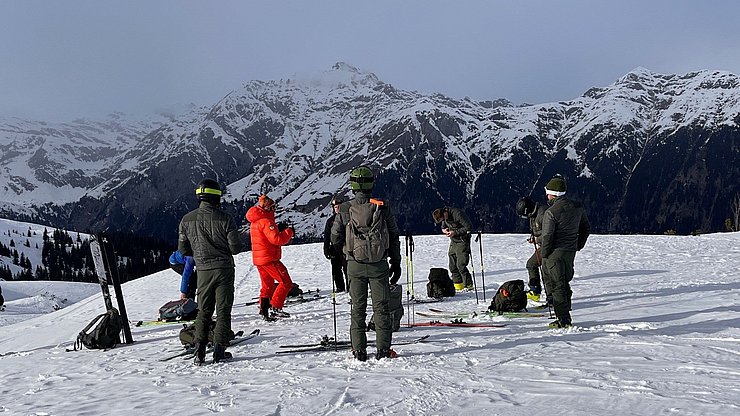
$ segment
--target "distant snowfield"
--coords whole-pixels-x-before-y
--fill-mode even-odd
[[[740,233],[699,236],[591,236],[586,249],[577,255],[573,305],[574,329],[548,330],[549,318],[473,318],[469,322],[495,321],[509,324],[503,328],[457,328],[427,327],[403,328],[393,336],[396,341],[430,335],[429,343],[397,346],[398,359],[357,363],[348,351],[276,355],[279,345],[316,341],[322,335],[333,335],[332,303],[330,298],[286,308],[294,316],[276,323],[262,323],[254,306],[238,306],[258,294],[259,280],[248,253],[237,255],[236,306],[233,311],[233,329],[262,329],[260,337],[231,349],[236,358],[230,363],[194,367],[189,360],[158,361],[162,356],[179,351],[178,325],[132,327],[135,343],[106,351],[65,352],[79,331],[104,308],[97,285],[55,283],[45,288],[18,282],[0,282],[8,302],[6,311],[0,313],[0,413],[50,415],[208,414],[216,412],[239,415],[397,415],[533,415],[737,415],[740,410],[740,244]],[[483,236],[487,303],[476,304],[475,293],[465,293],[439,303],[415,305],[416,311],[427,311],[429,307],[460,311],[483,310],[502,281],[527,277],[524,265],[532,250],[523,234]],[[164,271],[124,284],[123,289],[130,320],[155,319],[159,306],[178,297],[178,276],[172,271]],[[321,288],[324,295],[330,293],[331,277],[319,243],[284,248],[284,260],[294,280],[304,288]],[[416,296],[423,298],[429,267],[446,267],[447,240],[441,236],[417,237],[413,264]],[[31,316],[31,299],[45,292],[74,304],[50,313],[39,305],[36,317],[19,321],[9,318],[22,312]],[[349,311],[346,294],[339,294],[336,308],[339,339],[348,339]],[[479,287],[481,267],[476,245],[473,258]],[[415,315],[416,323],[430,320]]]

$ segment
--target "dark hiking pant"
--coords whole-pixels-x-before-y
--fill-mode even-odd
[[[353,351],[366,351],[367,346],[366,329],[368,286],[369,288],[373,307],[376,336],[376,346],[378,350],[390,348],[392,339],[392,328],[389,307],[390,290],[389,286],[389,264],[385,261],[368,264],[359,263],[352,260],[347,260],[347,272],[350,283],[349,288],[352,304],[350,333]]]
[[[344,292],[347,288],[345,277],[347,274],[347,264],[345,260],[343,255],[335,255],[331,260],[332,274],[332,278],[334,282],[334,285],[336,292]]]
[[[526,268],[528,272],[529,279],[528,284],[529,288],[536,294],[540,294],[542,289],[540,273],[541,260],[539,254],[539,247],[536,252],[530,257],[526,263]]]
[[[557,318],[561,323],[571,323],[571,317],[570,313],[572,293],[570,283],[574,275],[574,262],[576,251],[568,251],[556,250],[547,258],[543,259],[543,266],[546,271],[544,276],[547,281],[548,298],[550,290],[552,294],[553,307]]]
[[[467,266],[470,260],[470,249],[469,244],[451,243],[448,250],[449,266],[450,271],[454,283],[458,284],[462,283],[464,287],[473,287],[473,281],[470,273],[467,268]]]
[[[234,298],[234,286],[235,272],[233,267],[220,269],[202,270],[198,271],[198,312],[196,320],[196,341],[203,342],[207,341],[209,325],[215,311],[217,316],[214,332],[214,344],[220,344],[224,346],[228,346],[231,333],[231,314]]]

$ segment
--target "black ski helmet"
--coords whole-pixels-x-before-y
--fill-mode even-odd
[[[371,191],[373,187],[374,179],[374,175],[372,171],[369,167],[365,166],[360,166],[353,169],[350,174],[350,186],[353,191]]]
[[[199,182],[195,191],[197,197],[199,201],[219,202],[221,197],[222,193],[219,183],[213,179],[205,178]]]
[[[529,217],[530,215],[534,214],[536,203],[526,196],[521,198],[517,201],[516,208],[516,212],[520,217],[525,218]]]

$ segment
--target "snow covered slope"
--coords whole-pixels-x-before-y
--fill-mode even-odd
[[[740,409],[740,372],[736,363],[740,352],[740,277],[735,260],[740,254],[740,233],[696,236],[594,235],[576,259],[573,308],[574,329],[547,330],[548,318],[477,318],[469,321],[507,323],[505,328],[403,328],[393,336],[398,341],[429,335],[429,343],[395,347],[400,356],[393,360],[355,362],[348,351],[276,356],[279,345],[316,341],[322,335],[334,335],[331,298],[289,307],[292,317],[272,324],[258,320],[256,306],[233,308],[234,329],[262,329],[261,337],[233,348],[235,359],[230,363],[193,367],[189,360],[160,362],[159,357],[180,350],[177,325],[132,328],[135,344],[104,351],[64,352],[81,328],[104,307],[100,295],[94,295],[58,311],[0,328],[0,366],[4,378],[0,411],[10,414],[128,415],[133,414],[275,414],[286,415],[333,414],[373,415],[384,414],[588,415],[617,414],[736,415]],[[474,261],[480,288],[484,269],[487,298],[506,280],[526,278],[525,261],[532,252],[525,235],[483,235],[483,268],[476,253]],[[123,288],[131,320],[155,318],[159,306],[177,297],[179,277],[170,270],[126,283]],[[284,260],[295,281],[305,288],[330,287],[329,265],[317,244],[285,247]],[[417,236],[414,260],[414,289],[417,297],[424,297],[428,268],[446,266],[446,239],[442,236]],[[239,305],[258,294],[259,279],[247,252],[237,256],[236,300]],[[487,304],[476,304],[474,293],[464,293],[439,303],[414,306],[417,312],[433,307],[462,311],[483,310]],[[346,295],[338,295],[336,308],[339,339],[348,339],[349,311]],[[12,303],[1,315],[15,311]],[[416,315],[416,323],[429,320]]]

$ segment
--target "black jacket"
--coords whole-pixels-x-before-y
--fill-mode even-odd
[[[210,202],[202,201],[198,208],[188,213],[182,218],[179,227],[178,250],[185,255],[192,255],[199,270],[209,270],[223,268],[234,268],[233,255],[240,252],[242,246],[236,226],[231,217]]]
[[[542,231],[544,216],[545,213],[550,206],[544,204],[536,203],[534,214],[529,217],[531,231],[535,238],[537,244],[541,245],[542,241],[541,234],[542,236]]]
[[[324,251],[324,255],[327,256],[333,255],[338,256],[342,256],[342,250],[341,246],[336,246],[331,243],[331,230],[337,214],[336,213],[329,217],[326,223],[324,230],[324,246],[323,244]]]
[[[547,258],[554,250],[571,251],[577,251],[583,248],[590,233],[590,225],[583,207],[580,203],[561,196],[550,201],[550,208],[545,212],[544,216],[542,234],[542,248],[541,254],[543,258]]]

